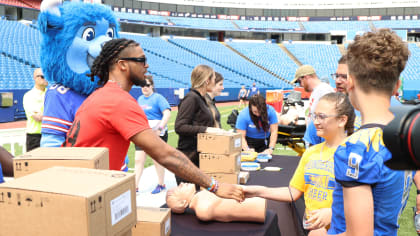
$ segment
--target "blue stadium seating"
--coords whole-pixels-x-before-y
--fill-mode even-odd
[[[257,67],[253,64],[218,42],[205,40],[177,39],[169,39],[169,42],[173,43],[203,58],[242,76],[241,81],[246,85],[256,82],[259,87],[273,87],[277,88],[286,86],[287,85],[277,78],[265,71]],[[291,87],[288,84],[287,87]]]
[[[331,74],[335,73],[341,54],[337,46],[338,45],[318,44],[305,44],[295,43],[293,44],[285,44],[286,48],[303,64],[311,65],[316,69],[317,74],[320,79],[327,78],[332,82],[331,79],[332,79]]]
[[[33,70],[35,70],[28,65],[18,62],[15,60],[1,54],[0,55],[0,89],[29,89],[34,86],[34,82],[32,78]]]
[[[37,30],[14,21],[0,20],[0,89],[28,89],[34,86],[32,76],[34,67],[39,67],[40,64],[39,59],[39,49],[40,35]]]
[[[273,72],[281,77],[286,79],[290,82],[294,77],[294,73],[298,67],[294,61],[281,49],[278,45],[269,43],[260,43],[238,42],[231,42],[227,44],[229,45],[253,61],[258,64],[264,67]]]
[[[34,67],[40,67],[39,54],[39,50],[40,36],[39,31],[31,27],[26,26],[20,23],[13,21],[0,20],[0,52],[10,56],[23,63],[31,65]]]
[[[420,21],[418,20],[383,20],[379,21],[372,21],[373,25],[377,28],[383,28],[402,29],[411,29],[420,28]]]
[[[175,24],[175,26],[204,29],[213,29],[226,30],[230,30],[237,29],[232,23],[230,20],[213,19],[201,18],[196,18],[176,17],[169,17],[168,19]]]
[[[152,75],[159,80],[165,78],[167,80],[178,81],[182,84],[179,87],[187,88],[191,86],[190,81],[190,74],[194,67],[199,64],[206,64],[213,67],[217,71],[223,74],[225,78],[225,87],[239,87],[239,83],[232,80],[232,77],[224,73],[226,71],[220,67],[210,62],[172,44],[159,38],[129,34],[123,34],[120,36],[133,39],[140,43],[148,58],[150,68],[148,69]],[[166,85],[165,81],[162,85]]]
[[[134,34],[127,34],[121,33],[122,37],[132,38],[140,42],[146,53],[150,65],[149,72],[154,75],[156,88],[190,88],[190,75],[193,68],[199,64],[207,64],[225,76],[225,88],[238,88],[242,85],[249,85],[255,81],[260,88],[290,88],[291,85],[255,65],[259,65],[287,80],[292,80],[297,66],[283,51],[278,45],[267,43],[231,42],[227,44],[245,56],[244,58],[221,43],[213,41],[188,39],[171,39],[167,40]],[[34,68],[39,66],[39,52],[40,34],[36,28],[26,26],[17,22],[0,20],[0,85],[0,89],[28,89],[33,86],[32,75]],[[327,77],[331,79],[330,74],[334,73],[339,59],[341,55],[336,45],[314,44],[301,44],[295,43],[284,45],[302,64],[309,64],[314,66],[320,78]],[[405,81],[420,81],[417,77],[420,73],[420,48],[414,44],[409,44],[411,56],[402,75]],[[351,23],[347,22],[329,22],[330,28],[337,29],[345,25],[350,28],[355,24],[352,30],[367,29],[369,26],[368,22]],[[206,19],[216,25],[223,21],[224,26],[216,26],[228,29],[234,26],[230,20],[218,20]],[[157,22],[168,23],[165,17],[158,16],[150,16],[156,19],[146,19]],[[312,27],[316,22],[304,22],[305,29]],[[298,23],[292,23],[289,27],[293,28]],[[129,14],[143,17],[144,15],[131,13]],[[325,27],[324,23],[317,22],[320,26]],[[281,24],[285,22],[272,22]],[[406,87],[403,89],[414,89]],[[203,19],[193,19],[198,21]]]
[[[420,49],[417,45],[413,43],[409,43],[408,46],[411,54],[404,70],[401,74],[401,77],[405,80],[403,81],[412,80],[419,80],[420,82]],[[420,85],[419,87],[413,88],[406,87],[405,89],[415,89],[420,90]]]
[[[120,19],[121,20],[125,20],[141,22],[149,23],[154,24],[166,24],[170,23],[162,16],[156,15],[151,15],[134,13],[116,12],[115,13],[116,17]]]
[[[327,33],[331,31],[368,31],[370,30],[369,23],[368,21],[310,21],[306,22],[302,22],[306,32],[311,33]]]
[[[257,29],[275,29],[287,31],[290,30],[301,30],[301,28],[298,22],[278,21],[261,21],[241,20],[235,20],[234,22],[242,29],[252,29],[250,28]]]

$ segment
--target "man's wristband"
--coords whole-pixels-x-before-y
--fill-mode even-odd
[[[209,191],[215,193],[217,192],[219,185],[218,181],[216,180],[212,177],[211,178],[212,181],[211,184],[207,189]]]
[[[417,190],[417,194],[419,195],[420,194],[420,190]]]
[[[273,151],[274,151],[274,147],[269,147],[268,149],[272,150]]]

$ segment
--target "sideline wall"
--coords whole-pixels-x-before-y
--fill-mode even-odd
[[[29,90],[10,90],[0,90],[0,92],[13,92],[13,106],[9,107],[0,107],[0,123],[9,122],[26,119],[25,113],[23,107],[23,95]],[[183,90],[184,96],[190,89],[168,88],[157,88],[155,92],[162,94],[168,101],[171,106],[176,106],[179,104],[180,100],[179,94],[181,89],[181,95]],[[220,96],[216,98],[216,102],[234,101],[238,101],[238,95],[240,88],[225,88]],[[142,93],[140,87],[135,87],[129,92],[136,100]],[[261,88],[260,93],[265,96],[265,90],[280,89],[278,88]]]

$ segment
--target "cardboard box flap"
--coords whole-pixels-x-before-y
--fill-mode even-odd
[[[84,168],[58,167],[53,167],[41,171],[30,174],[2,184],[1,187],[17,189],[24,189],[36,191],[62,194],[85,197],[90,197],[111,187],[117,184],[121,184],[121,181],[129,181],[129,178],[135,174],[118,171],[106,170],[100,170]],[[50,179],[50,181],[45,181],[45,179]]]
[[[168,208],[163,208],[143,207],[138,207],[137,210],[137,221],[148,222],[162,222],[166,216],[168,211],[170,211],[170,209]]]
[[[200,133],[197,135],[208,136],[208,137],[215,136],[222,136],[233,137],[238,135],[239,133],[230,132],[228,131],[224,131],[226,132],[210,133]]]
[[[105,152],[108,153],[108,148],[96,148],[74,147],[42,147],[33,150],[15,158],[16,159],[38,159],[42,160],[44,159],[53,160],[51,159],[58,160],[65,160],[69,159],[82,160],[89,160],[101,157]]]

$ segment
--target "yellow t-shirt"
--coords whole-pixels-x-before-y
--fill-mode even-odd
[[[23,106],[26,114],[27,120],[27,122],[26,133],[33,134],[40,134],[41,132],[41,123],[43,122],[38,122],[33,119],[32,115],[36,112],[41,114],[43,113],[44,105],[45,92],[35,88],[34,88],[25,93],[25,94],[23,98]]]
[[[332,204],[332,196],[335,185],[334,166],[334,154],[337,148],[329,148],[324,142],[313,146],[304,153],[289,185],[303,192],[305,201],[305,207],[310,211],[322,208],[330,208]]]

